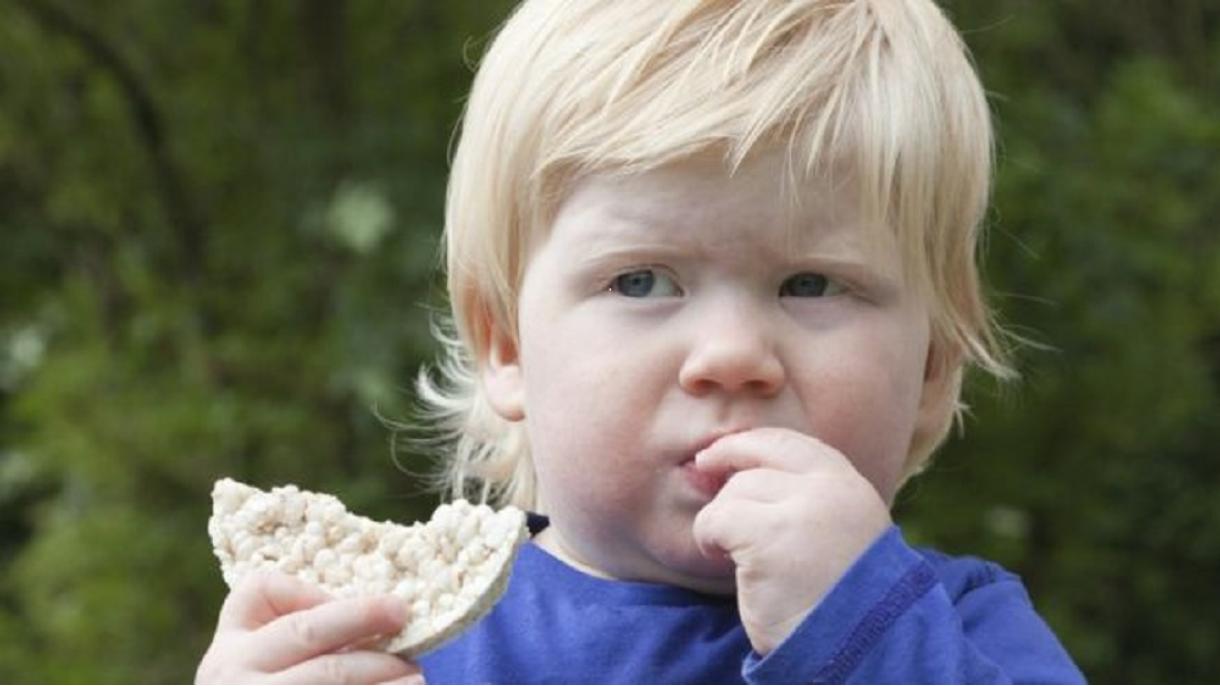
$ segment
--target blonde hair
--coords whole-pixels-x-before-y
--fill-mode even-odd
[[[861,190],[862,209],[896,233],[910,280],[933,303],[931,321],[933,364],[944,365],[943,418],[933,430],[912,438],[905,475],[919,471],[962,410],[959,398],[964,367],[973,364],[1001,379],[1012,375],[981,290],[975,259],[980,225],[988,202],[992,165],[992,134],[987,101],[958,34],[931,0],[526,0],[507,21],[482,60],[471,91],[449,181],[445,229],[451,326],[439,329],[445,353],[436,369],[423,371],[417,381],[427,420],[443,428],[451,451],[442,480],[454,495],[482,494],[485,499],[536,508],[535,479],[523,423],[508,423],[492,410],[480,386],[479,371],[494,326],[516,339],[516,303],[531,243],[542,238],[572,182],[590,173],[638,173],[705,152],[721,154],[730,171],[762,149],[782,149],[792,178],[824,172],[844,161]]]

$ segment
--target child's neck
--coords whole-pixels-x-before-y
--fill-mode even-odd
[[[553,526],[548,526],[532,538],[533,542],[559,560],[571,567],[583,573],[602,579],[615,579],[611,576],[581,561],[566,548]]]

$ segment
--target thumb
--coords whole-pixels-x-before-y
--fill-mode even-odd
[[[218,629],[256,629],[284,615],[311,608],[329,601],[333,598],[319,587],[278,571],[259,571],[248,575],[234,587],[222,606],[218,622]]]

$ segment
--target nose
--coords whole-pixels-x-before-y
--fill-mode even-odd
[[[748,310],[739,310],[734,316],[716,317],[714,321],[706,322],[692,337],[694,341],[679,371],[679,385],[688,393],[698,396],[719,392],[752,394],[761,397],[775,396],[784,386],[786,379],[785,369],[776,352],[774,339],[763,317],[751,314]]]

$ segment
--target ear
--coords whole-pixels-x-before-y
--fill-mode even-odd
[[[926,357],[923,384],[914,433],[911,444],[913,452],[930,451],[944,436],[949,430],[954,418],[962,380],[960,353],[934,341],[929,346]],[[923,459],[927,455],[922,455],[917,459]]]
[[[488,327],[489,332],[485,359],[481,360],[480,371],[483,387],[490,405],[503,419],[512,422],[520,421],[525,418],[524,382],[517,343],[500,325],[493,323]]]

